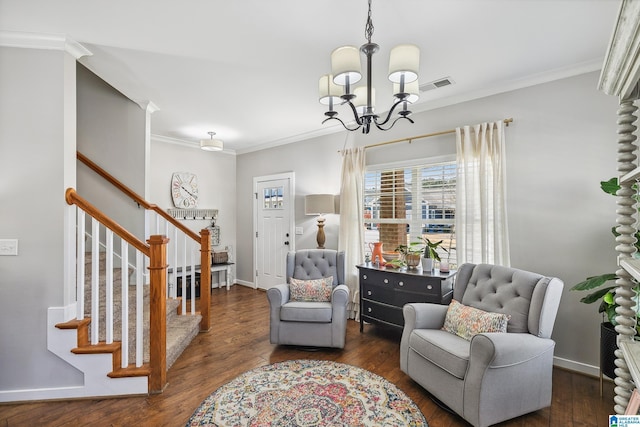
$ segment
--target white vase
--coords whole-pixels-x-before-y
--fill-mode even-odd
[[[422,268],[424,272],[431,271],[433,268],[433,258],[422,258],[421,260]]]

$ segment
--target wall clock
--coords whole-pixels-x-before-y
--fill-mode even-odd
[[[171,192],[174,205],[177,208],[193,208],[197,207],[198,201],[198,191],[197,178],[195,174],[186,172],[174,172],[172,176],[171,185]]]

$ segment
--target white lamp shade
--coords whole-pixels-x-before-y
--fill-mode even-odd
[[[224,145],[223,141],[216,139],[202,139],[204,140],[200,140],[200,146],[202,150],[211,151],[222,151],[224,147]]]
[[[343,46],[334,50],[331,55],[332,74],[334,77],[334,83],[345,86],[348,76],[350,85],[357,82],[362,78],[361,69],[360,54],[358,48],[354,46]]]
[[[404,75],[405,84],[418,79],[420,52],[418,46],[411,44],[403,44],[395,47],[391,50],[389,64],[389,80],[395,83],[400,83],[402,75]]]
[[[359,115],[361,115],[364,113],[367,106],[367,87],[359,87],[354,90],[355,98],[353,101],[353,103]],[[372,110],[375,110],[375,88],[372,88],[372,103],[371,101]]]
[[[335,213],[335,201],[334,195],[330,194],[313,194],[305,196],[305,215],[316,215],[331,214]]]
[[[419,83],[417,79],[412,82],[404,84],[404,93],[408,93],[410,95],[404,99],[410,103],[416,102],[419,98]],[[393,83],[393,90],[394,96],[400,92],[400,83]]]
[[[333,99],[334,104],[341,102],[340,96],[342,93],[342,88],[338,85],[333,82],[333,76],[330,74],[322,76],[319,80],[319,102],[324,105],[329,105],[331,99]]]

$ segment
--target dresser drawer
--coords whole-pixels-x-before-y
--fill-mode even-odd
[[[387,273],[383,271],[369,270],[365,270],[360,272],[360,284],[370,284],[392,288],[395,281],[392,274]]]
[[[435,303],[440,303],[440,299],[438,296],[415,292],[397,291],[395,294],[394,305],[401,307],[408,303],[418,303],[422,302]]]
[[[451,286],[451,280],[442,280],[435,278],[427,278],[406,276],[397,281],[397,288],[409,292],[414,292],[438,296],[447,291],[442,292],[442,287]],[[446,281],[449,285],[444,285]]]
[[[379,302],[388,303],[393,303],[395,296],[395,291],[390,287],[379,286],[368,283],[364,283],[362,286],[362,298]]]
[[[404,326],[404,320],[402,308],[363,299],[362,316],[370,318],[374,320],[382,320],[387,323],[393,324],[399,326]]]

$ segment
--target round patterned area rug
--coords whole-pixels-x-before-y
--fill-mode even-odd
[[[335,426],[427,426],[426,420],[416,405],[397,387],[380,376],[354,366],[329,361],[309,360],[293,360],[265,366],[246,372],[218,389],[205,400],[189,419],[187,426],[289,426],[294,427]]]

